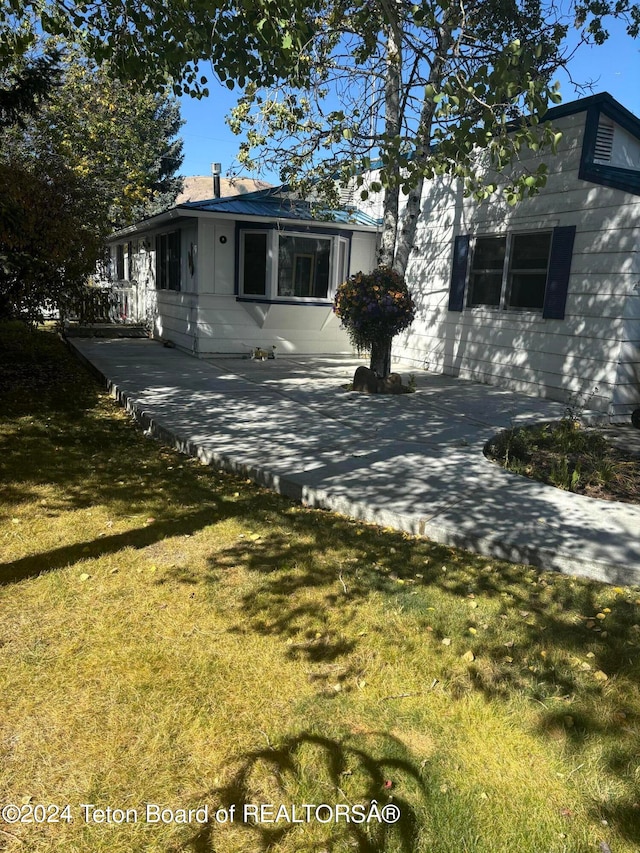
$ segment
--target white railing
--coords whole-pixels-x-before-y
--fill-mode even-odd
[[[137,284],[134,282],[119,281],[114,283],[111,288],[111,292],[113,296],[113,303],[110,312],[110,321],[116,323],[136,323],[144,321],[144,312],[143,307],[139,305],[139,297]]]

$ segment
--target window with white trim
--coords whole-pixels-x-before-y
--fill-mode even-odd
[[[469,292],[468,303],[470,307],[480,306],[499,307],[507,309],[539,310],[543,308],[551,249],[552,231],[537,231],[533,232],[475,238],[472,253],[469,276]]]
[[[348,277],[349,239],[339,235],[266,229],[247,229],[239,231],[239,297],[260,298],[271,301],[331,301],[338,285]]]

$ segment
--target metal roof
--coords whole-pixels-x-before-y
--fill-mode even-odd
[[[308,202],[288,197],[284,194],[282,186],[236,196],[217,198],[201,201],[185,203],[178,206],[178,210],[222,213],[234,216],[246,216],[267,217],[275,219],[288,219],[301,221],[335,222],[346,224],[352,223],[363,226],[377,226],[379,221],[355,208],[348,208],[333,210],[315,208]]]

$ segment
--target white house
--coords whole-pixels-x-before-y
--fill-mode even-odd
[[[336,286],[355,271],[374,268],[377,227],[371,218],[358,211],[334,211],[324,217],[313,214],[309,205],[288,197],[281,189],[269,189],[241,195],[182,204],[118,232],[111,238],[112,274],[117,280],[131,283],[132,304],[129,309],[135,319],[146,319],[156,336],[200,357],[222,354],[247,354],[251,349],[276,347],[278,353],[350,353],[349,341],[332,310]]]
[[[422,215],[407,272],[407,281],[419,308],[413,325],[395,340],[394,357],[427,370],[466,377],[608,413],[615,420],[625,420],[640,404],[640,120],[605,93],[554,108],[546,115],[563,135],[557,154],[525,152],[534,170],[541,158],[549,168],[548,183],[539,194],[510,208],[498,193],[482,204],[463,196],[461,184],[447,177],[432,181],[424,190]],[[119,277],[137,281],[138,309],[147,313],[156,334],[199,356],[245,352],[252,346],[277,346],[280,353],[348,353],[349,342],[331,310],[333,292],[348,273],[374,268],[379,209],[370,203],[363,212],[338,212],[331,221],[316,220],[308,207],[273,189],[237,197],[182,205],[116,234],[111,241]]]
[[[557,155],[526,153],[534,170],[541,158],[549,168],[548,182],[538,195],[511,207],[497,195],[481,204],[463,196],[458,182],[442,179],[432,182],[423,193],[423,213],[407,272],[407,281],[419,306],[418,316],[409,330],[395,339],[394,356],[429,370],[468,378],[601,411],[620,421],[640,406],[640,120],[605,93],[554,108],[546,115],[563,135]]]

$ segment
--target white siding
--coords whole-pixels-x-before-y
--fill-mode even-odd
[[[331,306],[291,305],[239,302],[233,297],[207,295],[200,297],[198,317],[199,343],[199,355],[204,356],[218,354],[248,354],[251,348],[258,346],[267,350],[276,345],[277,354],[297,353],[308,354],[331,353],[346,353],[351,351],[349,340],[334,316]]]
[[[235,294],[235,223],[231,221],[200,219],[198,227],[198,275],[199,287],[197,303],[187,334],[196,334],[197,352],[202,358],[219,354],[247,354],[254,346],[269,349],[274,346],[279,354],[293,353],[310,354],[351,352],[351,347],[346,334],[335,317],[331,305],[295,305],[237,301]],[[351,241],[350,274],[359,270],[371,270],[375,265],[376,234],[353,232]],[[176,320],[169,321],[168,307],[163,307],[162,313],[175,330]],[[177,345],[184,347],[182,340],[175,340]]]
[[[557,124],[564,134],[556,157],[545,155],[550,177],[540,194],[511,208],[498,197],[483,205],[463,197],[459,186],[453,180],[441,180],[425,188],[423,213],[406,277],[420,310],[412,327],[396,339],[394,355],[430,370],[477,379],[623,416],[640,405],[640,298],[634,289],[640,278],[637,256],[640,245],[640,197],[578,179],[585,112],[559,120]],[[482,235],[575,225],[576,231],[565,320],[543,319],[540,312],[465,307],[462,312],[448,312],[448,302],[454,237],[459,234]]]
[[[366,234],[354,233],[351,242],[351,251],[349,269],[350,275],[360,271],[368,272],[375,268],[376,264],[376,242],[371,234]]]
[[[190,219],[177,217],[165,226],[141,233],[137,239],[136,263],[140,291],[146,304],[146,316],[155,336],[172,342],[181,349],[202,357],[218,354],[247,354],[252,347],[270,348],[274,345],[279,353],[319,354],[324,353],[350,353],[352,348],[346,334],[333,313],[332,304],[293,304],[240,301],[235,296],[236,224],[234,220],[201,216]],[[181,291],[155,289],[155,235],[177,229],[181,231]],[[351,237],[349,274],[375,267],[376,235],[374,230],[359,232],[346,228],[344,234]],[[328,233],[336,233],[331,225]]]
[[[640,170],[640,141],[616,124],[614,126],[613,141],[610,165],[629,169]]]

